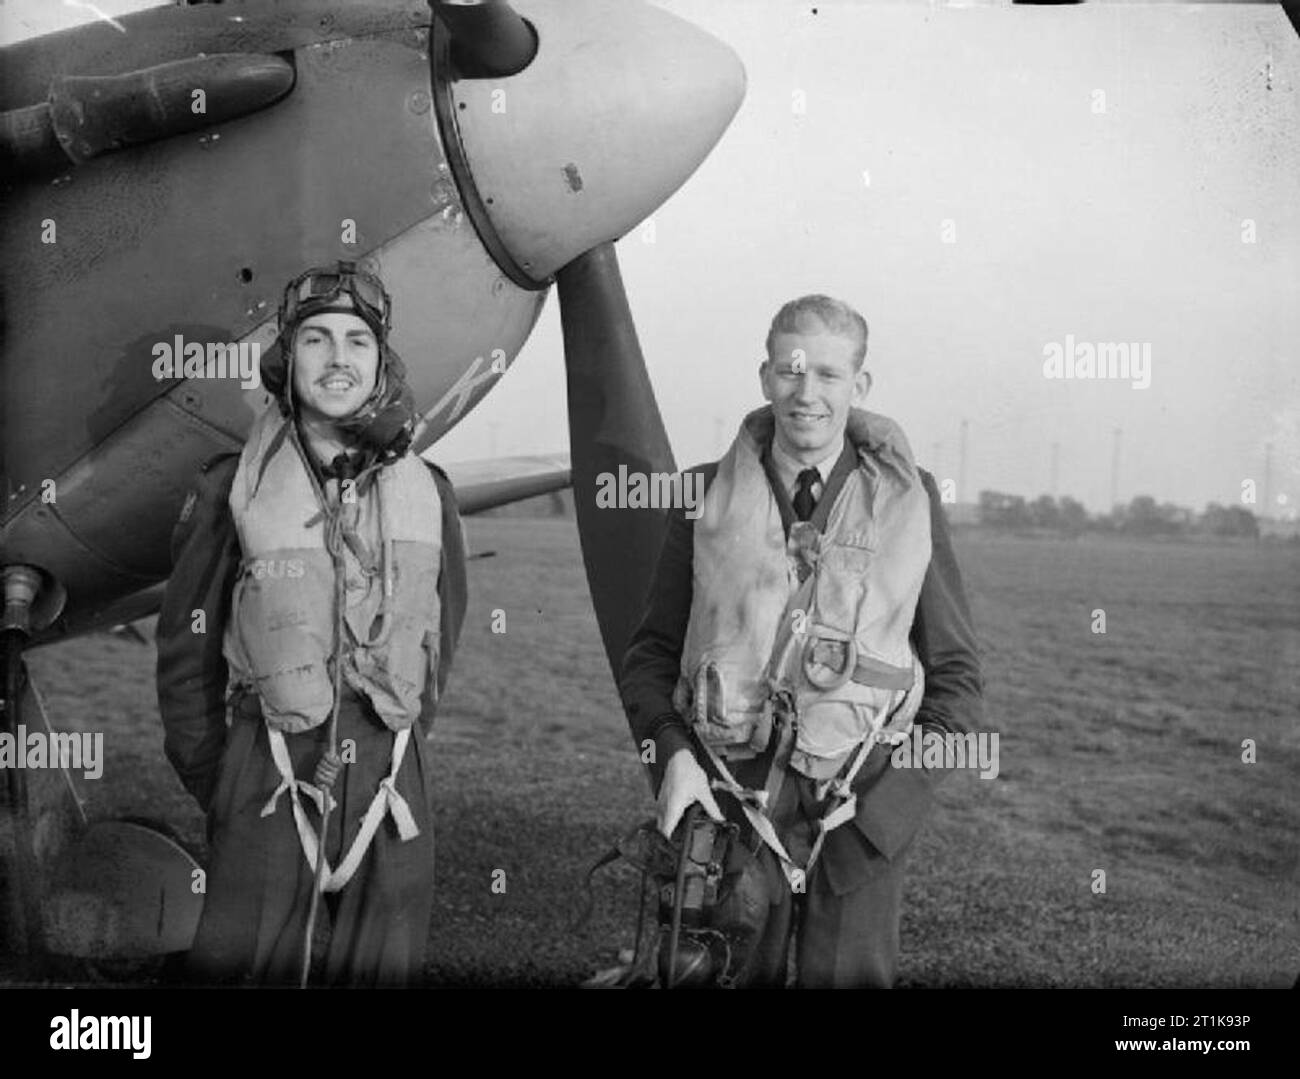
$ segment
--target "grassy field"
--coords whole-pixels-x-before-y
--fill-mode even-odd
[[[952,776],[910,857],[900,982],[904,986],[1281,986],[1294,981],[1300,962],[1300,550],[1004,539],[964,533],[957,547],[985,651],[988,729],[1000,734],[1001,772],[994,781],[966,772]],[[467,521],[473,550],[496,555],[471,562],[471,606],[452,682],[436,730],[438,883],[427,976],[433,984],[576,984],[631,944],[634,882],[630,873],[605,873],[597,886],[597,912],[582,935],[569,931],[588,864],[653,808],[597,638],[572,518]],[[133,814],[164,818],[198,849],[203,821],[162,758],[150,647],[102,636],[41,650],[28,658],[58,726],[105,731],[106,775],[88,786],[92,816]],[[1241,762],[1244,738],[1257,742],[1257,764]],[[507,633],[491,633],[492,610],[505,610]],[[1096,608],[1105,611],[1106,634],[1091,632]],[[1096,869],[1105,870],[1106,894],[1091,891]],[[497,869],[506,871],[506,893],[491,890]]]

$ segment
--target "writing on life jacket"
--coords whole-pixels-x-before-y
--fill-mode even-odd
[[[441,504],[435,482],[419,458],[410,454],[379,469],[364,496],[323,511],[296,438],[284,431],[287,421],[271,408],[258,419],[241,454],[229,500],[244,559],[223,644],[233,688],[242,687],[257,693],[268,726],[290,734],[310,729],[328,720],[335,700],[329,662],[334,653],[338,574],[343,577],[345,643],[340,658],[341,674],[351,688],[368,699],[381,721],[397,732],[412,725],[436,692],[441,608],[437,590],[441,555]],[[337,523],[333,550],[326,536]]]

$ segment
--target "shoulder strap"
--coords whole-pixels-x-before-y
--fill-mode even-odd
[[[845,438],[842,451],[824,487],[823,493],[814,508],[810,521],[819,533],[824,532],[832,509],[846,483],[857,467],[858,457],[853,445]]]

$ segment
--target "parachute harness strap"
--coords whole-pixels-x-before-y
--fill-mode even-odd
[[[719,777],[711,780],[710,787],[729,793],[736,799],[750,824],[778,859],[792,891],[799,891],[804,869],[796,864],[781,842],[770,818],[767,814],[768,806],[767,792],[749,789],[739,783],[707,741],[700,739],[700,743]]]
[[[851,787],[876,742],[892,743],[906,736],[903,732],[889,732],[884,729],[889,720],[906,703],[908,692],[899,691],[897,701],[883,722],[868,732],[838,775],[819,784],[815,790],[819,800],[830,798],[826,810],[816,824],[816,832],[807,862],[802,868],[795,862],[779,839],[770,815],[775,809],[777,797],[783,784],[796,739],[798,717],[793,692],[783,688],[774,691],[767,705],[772,709],[776,743],[764,790],[746,788],[739,783],[707,740],[698,738],[719,777],[711,780],[711,788],[726,791],[736,799],[754,830],[777,857],[793,893],[803,892],[824,845],[828,833],[853,819],[857,811],[857,794]]]
[[[768,687],[768,699],[764,706],[771,717],[777,741],[764,790],[745,788],[735,778],[706,738],[697,738],[719,777],[711,780],[712,788],[728,792],[736,799],[750,824],[761,839],[775,854],[792,892],[803,892],[807,875],[811,870],[818,846],[806,866],[801,867],[792,858],[781,841],[769,814],[774,810],[795,741],[797,714],[794,689],[781,677],[796,641],[795,620],[808,618],[816,584],[816,551],[804,538],[799,555],[806,569],[799,584],[790,597],[777,631],[764,677]],[[697,719],[701,708],[701,702],[697,693]],[[702,708],[707,712],[707,699]]]
[[[879,732],[873,731],[857,746],[847,769],[825,786],[837,801],[816,823],[816,834],[806,865],[798,866],[781,841],[769,814],[775,807],[775,798],[769,794],[775,785],[778,792],[788,764],[789,748],[785,750],[786,763],[780,761],[781,745],[773,759],[767,789],[760,791],[745,787],[738,782],[711,746],[703,740],[699,740],[720,778],[711,779],[711,788],[729,793],[737,800],[751,826],[777,858],[792,892],[803,892],[829,832],[854,818],[857,807],[857,795],[852,789],[852,783],[866,760],[873,745],[880,740]],[[793,743],[793,731],[781,736]],[[788,730],[794,727],[791,723],[781,725]]]
[[[781,842],[771,818],[795,747],[798,722],[797,692],[787,676],[792,655],[806,656],[815,641],[811,638],[800,648],[799,638],[812,630],[811,619],[820,559],[819,533],[801,521],[791,533],[794,560],[800,567],[800,581],[791,596],[777,630],[764,676],[769,691],[765,709],[771,715],[775,748],[763,791],[742,787],[706,739],[697,738],[720,778],[711,779],[711,787],[729,793],[737,800],[754,831],[774,853],[793,892],[804,891],[829,832],[856,817],[857,795],[851,787],[876,742],[895,742],[902,733],[885,731],[886,724],[906,703],[909,693],[901,688],[885,720],[868,731],[838,775],[817,785],[818,800],[832,798],[817,824],[807,863],[799,867]],[[854,675],[855,650],[846,650],[842,682]],[[702,705],[698,694],[706,685],[697,687],[695,706],[697,723],[708,710],[707,700]],[[800,674],[807,678],[807,664],[800,662]],[[796,632],[797,619],[807,628]]]
[[[396,788],[396,780],[410,737],[410,728],[403,728],[394,738],[389,775],[381,781],[357,834],[338,867],[332,870],[324,859],[324,846],[308,820],[300,795],[307,795],[321,813],[323,825],[329,812],[337,804],[326,787],[320,787],[294,778],[291,762],[283,734],[274,730],[268,731],[273,758],[283,780],[261,812],[262,817],[275,813],[280,795],[289,791],[291,807],[303,851],[309,865],[319,868],[324,861],[324,869],[318,873],[316,893],[339,891],[351,881],[386,812],[392,815],[402,841],[414,838],[419,832],[409,805]]]

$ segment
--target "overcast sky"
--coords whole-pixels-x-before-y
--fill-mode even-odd
[[[660,4],[730,42],[746,64],[750,88],[738,117],[704,166],[654,218],[654,243],[638,230],[620,242],[619,253],[640,335],[679,466],[718,457],[743,413],[760,402],[756,369],[770,316],[785,299],[817,290],[858,305],[870,324],[871,407],[900,421],[923,463],[943,478],[957,478],[960,422],[969,422],[965,498],[986,487],[1033,496],[1051,489],[1052,444],[1059,443],[1059,488],[1097,510],[1109,505],[1114,428],[1122,428],[1119,494],[1124,501],[1141,492],[1194,507],[1239,501],[1243,478],[1263,484],[1265,445],[1273,443],[1272,493],[1300,506],[1300,114],[1296,92],[1300,47],[1280,8],[1261,5],[1088,5],[1076,8],[944,7],[925,4],[796,4],[749,0],[667,0]],[[553,296],[533,337],[500,385],[432,454],[445,461],[567,448],[564,381],[558,310]],[[1046,380],[1044,347],[1074,341],[1149,343],[1150,387],[1136,390],[1129,381]],[[17,36],[34,4],[7,3],[8,37]],[[115,12],[139,3],[107,0],[98,7]],[[61,8],[40,4],[45,20]]]

